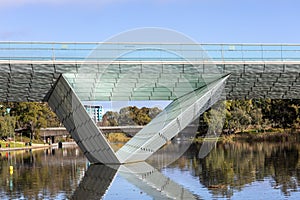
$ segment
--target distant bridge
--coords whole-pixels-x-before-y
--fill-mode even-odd
[[[145,127],[143,126],[103,126],[98,128],[105,134],[121,132],[128,134],[129,136],[133,136],[142,129]],[[53,137],[69,135],[69,133],[66,129],[65,127],[50,127],[48,128],[42,128],[40,131],[40,136],[43,137],[50,137],[55,136]]]
[[[145,127],[143,126],[100,126],[102,127],[98,127],[102,133],[106,134],[113,133],[125,133],[127,136],[132,137],[137,133]],[[69,135],[69,133],[66,129],[65,127],[50,127],[48,128],[41,128],[40,131],[40,137],[56,137]],[[194,124],[189,124],[185,129],[180,132],[183,138],[184,137],[189,137],[189,133],[197,129],[198,126]]]

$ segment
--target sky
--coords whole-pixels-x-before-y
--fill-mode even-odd
[[[113,36],[122,32],[137,28],[146,27],[155,27],[171,29],[182,33],[201,43],[300,43],[300,28],[299,24],[300,16],[300,0],[294,0],[177,0],[59,0],[0,0],[0,41],[55,41],[78,42],[102,42]]]
[[[299,24],[300,18],[300,0],[294,0],[83,0],[0,0],[0,41],[39,41],[62,42],[103,42],[123,32],[138,28],[149,27],[165,28],[179,32],[200,43],[300,43],[300,28]],[[105,109],[111,109],[116,110],[125,104],[105,102]],[[162,108],[168,103],[162,102],[155,102],[149,106],[158,106]],[[127,102],[128,105],[134,105],[143,106],[141,102]]]

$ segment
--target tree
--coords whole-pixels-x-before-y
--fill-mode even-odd
[[[252,112],[253,108],[252,100],[233,100],[228,103],[226,107],[226,108],[230,113],[231,114],[226,114],[227,118],[227,122],[228,128],[232,128],[241,130],[243,132],[251,123],[252,117],[251,119],[250,113]]]
[[[275,125],[275,127],[290,128],[292,126],[299,116],[298,108],[300,108],[291,100],[272,100],[271,103],[270,115],[269,116],[274,123]]]
[[[111,111],[107,111],[104,115],[102,121],[101,126],[118,126],[118,113],[116,112]]]
[[[208,131],[215,133],[221,133],[223,128],[224,122],[226,115],[226,102],[224,101],[222,101],[217,103],[217,106],[213,106],[210,110],[204,113],[204,122],[206,122],[208,126]]]
[[[118,114],[118,112],[108,111],[104,114],[103,119],[101,125],[104,126],[116,126],[121,125],[119,126],[128,125],[145,125],[149,123],[152,119],[158,115],[161,111],[160,109],[156,107],[152,108],[147,108],[145,107],[139,108],[135,106],[128,106],[128,107],[121,108]]]
[[[27,130],[27,131],[23,133],[28,134],[27,136],[38,136],[40,128],[45,128],[49,126],[59,126],[60,124],[58,119],[46,103],[28,102],[24,102],[26,103],[13,103],[9,105],[11,109],[10,114],[12,116],[16,118],[16,128],[21,129]]]
[[[162,110],[157,107],[153,107],[155,108],[149,108],[149,113],[148,114],[151,119],[154,119],[158,114],[162,112]]]
[[[150,116],[149,118],[149,113],[150,109],[145,107],[142,108],[136,111],[136,116],[135,120],[136,124],[141,125],[147,125],[151,120]]]
[[[16,121],[15,117],[7,116],[0,116],[0,133],[1,137],[9,137],[10,135],[15,133],[15,127]]]

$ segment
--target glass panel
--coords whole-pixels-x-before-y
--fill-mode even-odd
[[[243,59],[246,60],[250,60],[248,61],[255,60],[263,60],[262,46],[258,45],[243,45],[242,47]]]
[[[282,59],[281,55],[282,55],[281,49],[282,49],[281,45],[262,45],[263,53],[263,59],[266,60],[280,60]]]
[[[300,45],[283,45],[282,48],[282,59],[285,60],[300,60]]]
[[[23,59],[28,60],[50,60],[54,59],[59,60],[83,60],[87,59],[92,60],[120,60],[141,61],[146,60],[153,61],[158,60],[173,61],[188,60],[192,61],[201,60],[207,60],[211,59],[216,60],[250,60],[300,60],[300,45],[288,45],[252,44],[205,44],[201,45],[195,44],[146,44],[98,43],[63,43],[17,42],[2,42],[0,45],[0,59],[12,59],[19,60]]]
[[[243,56],[242,47],[241,45],[224,45],[223,48],[223,52],[222,50],[224,60],[234,60],[241,61],[243,60]]]
[[[222,45],[220,44],[204,44],[206,45],[202,45],[202,46],[205,51],[203,59],[205,60],[206,59],[210,60],[208,59],[217,60],[215,61],[219,60],[223,60],[222,51]]]

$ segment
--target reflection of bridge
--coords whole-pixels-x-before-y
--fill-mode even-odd
[[[71,134],[91,162],[112,163],[124,163],[145,160],[198,116],[220,99],[224,87],[226,97],[231,99],[240,98],[273,98],[288,99],[300,97],[300,46],[292,45],[210,44],[201,45],[193,44],[182,44],[86,43],[10,43],[1,42],[0,47],[0,101],[46,101],[56,113],[66,128]],[[174,100],[169,106],[116,153],[112,149],[101,132],[90,118],[82,106],[81,101],[101,101],[103,100]]]
[[[91,165],[86,172],[84,177],[80,183],[79,187],[77,188],[72,197],[72,199],[99,199],[103,198],[109,187],[114,180],[117,174],[121,175],[124,178],[129,182],[139,188],[143,191],[148,195],[155,199],[200,199],[200,197],[194,194],[180,185],[170,179],[170,178],[165,176],[156,169],[150,165],[145,162],[140,162],[138,163],[128,164],[120,166],[118,165]]]

